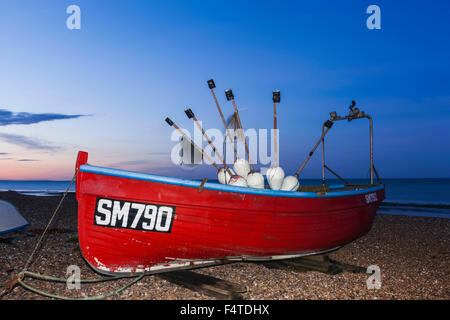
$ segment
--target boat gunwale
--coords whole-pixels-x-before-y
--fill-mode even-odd
[[[227,185],[216,183],[206,182],[203,187],[203,189],[218,191],[235,193],[278,197],[301,198],[320,198],[337,197],[361,195],[378,191],[384,188],[384,185],[375,185],[370,187],[357,190],[330,191],[325,194],[318,194],[315,192],[293,191],[288,191],[265,189],[260,189]],[[138,172],[95,166],[87,164],[84,164],[79,167],[81,172],[91,173],[110,176],[160,183],[189,187],[194,188],[198,188],[202,182],[197,180],[190,180]]]

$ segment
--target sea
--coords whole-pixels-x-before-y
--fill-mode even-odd
[[[386,198],[378,210],[378,214],[420,216],[429,217],[450,218],[450,179],[439,179],[383,179],[386,189]],[[54,196],[61,195],[68,187],[71,181],[24,181],[0,180],[0,191],[5,191],[12,190],[26,195],[47,196]],[[322,180],[316,179],[303,179],[299,182],[304,185],[320,185]],[[367,180],[361,179],[348,179],[349,183],[359,184],[367,183]],[[339,180],[329,179],[326,184],[333,185],[343,184]],[[75,192],[75,184],[73,184],[68,191]]]

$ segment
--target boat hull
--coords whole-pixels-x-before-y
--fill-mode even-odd
[[[333,250],[360,237],[370,230],[379,204],[385,197],[384,185],[355,192],[331,192],[324,194],[263,190],[226,186],[206,183],[201,189],[199,182],[174,179],[90,166],[86,164],[88,154],[80,153],[77,163],[78,226],[80,246],[83,256],[92,267],[101,273],[152,273],[224,263],[232,261],[285,259]]]

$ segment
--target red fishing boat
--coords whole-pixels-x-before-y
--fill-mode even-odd
[[[385,197],[384,185],[379,184],[330,186],[325,189],[302,187],[297,191],[279,191],[267,189],[256,189],[168,177],[94,166],[87,163],[88,153],[79,152],[77,161],[76,192],[78,203],[78,220],[79,240],[82,253],[87,262],[100,273],[153,273],[207,266],[236,261],[259,261],[291,258],[332,251],[362,236],[370,230],[379,204]]]

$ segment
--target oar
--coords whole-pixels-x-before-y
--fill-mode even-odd
[[[274,149],[275,161],[274,166],[272,166],[267,170],[266,175],[268,182],[272,190],[278,190],[281,188],[285,174],[283,169],[278,166],[278,158],[277,135],[277,121],[276,104],[280,102],[280,90],[275,90],[277,91],[273,91],[273,95],[274,117]]]
[[[227,125],[226,121],[222,112],[219,104],[215,94],[214,92],[214,88],[216,88],[213,78],[207,81],[207,82],[212,94],[216,105],[223,123],[227,134],[229,138],[231,143],[232,143],[233,149],[235,155],[235,159],[239,158],[236,147],[235,146],[234,141],[231,136],[231,134]]]
[[[212,148],[212,149],[217,155],[222,163],[223,163],[224,169],[220,169],[218,175],[219,182],[223,184],[227,184],[229,179],[235,174],[228,166],[225,161],[212,142],[206,133],[190,108],[189,108],[184,111],[189,119],[193,119],[198,128],[200,129],[203,135],[206,139],[208,143]],[[228,177],[225,171],[227,172],[229,176]]]

